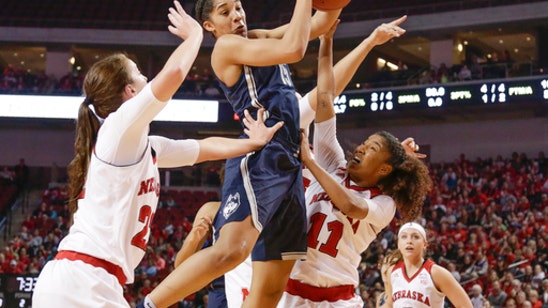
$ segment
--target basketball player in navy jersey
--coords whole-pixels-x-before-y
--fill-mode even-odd
[[[274,307],[280,298],[295,260],[306,258],[306,222],[301,164],[298,158],[300,143],[298,102],[287,63],[298,62],[304,55],[309,40],[328,30],[341,11],[321,13],[313,23],[311,0],[297,0],[291,20],[283,30],[256,32],[251,40],[248,35],[245,13],[241,2],[237,0],[199,0],[196,4],[196,16],[206,31],[211,32],[217,40],[212,52],[211,64],[225,94],[237,115],[241,117],[246,109],[253,115],[260,109],[265,109],[265,122],[267,126],[282,120],[284,125],[265,148],[252,154],[227,161],[221,206],[214,222],[215,244],[193,255],[180,265],[145,298],[145,304],[152,302],[159,308],[166,307],[197,291],[213,280],[239,264],[251,253],[254,266],[253,291],[244,303],[244,307]]]
[[[134,270],[144,256],[150,235],[150,225],[158,203],[160,185],[159,168],[191,165],[203,161],[237,156],[259,149],[268,142],[281,123],[269,128],[265,127],[262,120],[254,121],[247,113],[245,122],[253,139],[208,138],[201,140],[173,140],[158,136],[149,136],[149,124],[164,107],[183,82],[197,55],[203,38],[202,29],[194,19],[186,14],[178,1],[174,1],[174,7],[169,10],[170,32],[184,40],[171,55],[158,75],[149,82],[133,61],[123,54],[114,54],[95,63],[86,74],[83,85],[86,98],[80,105],[76,129],[75,156],[69,166],[70,194],[69,202],[73,222],[68,235],[59,243],[59,250],[54,260],[48,262],[40,274],[33,295],[33,307],[130,307],[123,295],[123,286],[134,281]]]

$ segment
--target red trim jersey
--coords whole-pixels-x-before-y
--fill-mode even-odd
[[[150,235],[150,228],[157,205],[160,187],[160,181],[158,168],[191,165],[195,163],[199,154],[199,143],[195,140],[174,140],[158,136],[149,136],[149,124],[167,103],[156,99],[149,82],[138,94],[124,103],[114,112],[110,113],[106,119],[99,119],[102,123],[100,128],[87,172],[84,188],[78,200],[78,207],[73,217],[74,223],[71,227],[68,235],[61,240],[56,258],[46,264],[39,277],[33,293],[33,304],[37,307],[130,307],[124,297],[122,284],[134,282],[134,270],[139,264],[145,253]]]
[[[365,188],[357,186],[349,178],[345,168],[347,163],[343,150],[340,146],[336,137],[336,118],[315,124],[314,142],[315,160],[341,184],[368,202],[369,210],[368,215],[362,220],[353,219],[347,216],[336,207],[320,184],[313,179],[305,194],[307,211],[308,231],[308,242],[307,261],[297,261],[291,274],[291,278],[317,287],[330,287],[342,285],[359,285],[358,269],[361,259],[361,254],[377,236],[380,231],[389,224],[395,214],[395,203],[391,197],[384,195],[377,187]]]
[[[437,289],[431,275],[431,267],[436,264],[431,260],[426,260],[422,266],[412,277],[408,277],[405,268],[404,262],[397,263],[394,267],[390,276],[390,280],[392,287],[392,292],[393,308],[420,308],[425,307],[444,308],[444,294]]]
[[[149,82],[140,93],[107,117],[99,130],[96,146],[92,154],[83,193],[78,201],[78,208],[74,215],[74,223],[71,227],[68,235],[61,241],[58,249],[80,252],[109,262],[122,268],[128,284],[134,282],[134,270],[143,258],[150,235],[150,228],[159,198],[160,180],[158,168],[164,168],[193,165],[199,154],[199,143],[194,139],[174,140],[158,136],[148,136],[150,120],[165,106],[166,102],[161,102],[154,96]]]
[[[393,218],[396,210],[395,203],[391,197],[385,195],[376,187],[365,188],[358,186],[351,181],[345,168],[347,163],[342,149],[336,137],[336,118],[315,124],[314,141],[314,153],[316,161],[325,170],[339,183],[352,191],[367,202],[369,207],[368,215],[363,219],[359,220],[348,217],[335,206],[326,192],[316,180],[312,181],[305,194],[308,229],[308,248],[306,261],[297,261],[290,276],[292,280],[314,287],[325,288],[331,288],[344,286],[357,287],[359,283],[358,267],[361,261],[361,253],[365,251],[381,230],[388,225]],[[311,295],[285,292],[279,306],[294,304],[297,296],[317,304],[307,303],[316,307],[321,303],[313,300]],[[355,307],[354,299],[349,300],[348,305],[341,303],[341,299],[333,299],[332,306],[337,300],[337,307]],[[321,302],[332,302],[329,298]],[[353,297],[361,300],[358,294]]]
[[[127,283],[132,283],[134,279],[134,271],[144,256],[150,233],[150,225],[157,207],[160,185],[158,168],[149,145],[141,160],[137,164],[125,167],[113,166],[102,161],[92,154],[86,185],[84,197],[78,201],[78,209],[74,215],[74,225],[70,228],[70,232],[59,245],[59,250],[78,251],[112,263],[121,267],[127,279]]]

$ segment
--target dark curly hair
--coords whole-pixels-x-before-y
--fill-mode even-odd
[[[432,187],[432,182],[428,168],[422,161],[406,154],[405,150],[399,140],[391,134],[385,131],[379,131],[374,134],[382,137],[391,157],[386,162],[394,168],[391,173],[380,179],[377,184],[382,191],[394,199],[403,223],[416,219],[421,214],[423,205],[427,194]]]

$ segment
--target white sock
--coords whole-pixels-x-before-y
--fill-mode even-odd
[[[144,300],[144,304],[143,302],[145,308],[157,308],[155,304],[153,302],[149,297],[148,295],[147,295]]]

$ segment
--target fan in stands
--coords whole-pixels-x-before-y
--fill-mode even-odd
[[[313,0],[312,5],[314,9],[322,11],[334,10],[343,8],[352,0]]]

